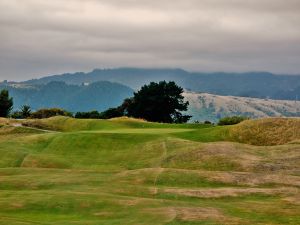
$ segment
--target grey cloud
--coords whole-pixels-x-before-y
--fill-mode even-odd
[[[298,62],[300,55],[300,2],[296,0],[164,0],[157,1],[141,0],[54,0],[50,1],[30,0],[0,0],[0,79],[16,79],[21,80],[44,75],[64,72],[92,70],[97,67],[135,66],[140,67],[182,67],[189,70],[206,71],[238,71],[261,70],[279,73],[300,73],[300,66]]]

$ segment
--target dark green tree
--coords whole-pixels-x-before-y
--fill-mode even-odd
[[[100,118],[103,119],[109,119],[118,117],[122,117],[124,114],[124,113],[121,107],[116,107],[118,108],[110,108],[107,110],[100,113]]]
[[[8,116],[11,111],[13,107],[13,98],[9,97],[9,93],[8,90],[2,90],[0,93],[0,117],[8,117]]]
[[[85,112],[78,112],[75,114],[75,118],[82,119],[100,119],[100,113],[98,111],[94,110],[95,111]]]
[[[31,107],[27,105],[23,105],[21,108],[22,119],[23,118],[27,118],[31,116]]]
[[[143,86],[140,91],[134,93],[134,97],[130,99],[126,99],[120,107],[124,110],[125,114],[132,117],[145,119],[149,121],[157,122],[172,123],[184,123],[188,121],[191,117],[191,116],[184,115],[180,112],[186,111],[189,103],[184,101],[183,90],[181,87],[177,86],[175,82],[170,82],[162,81],[158,83],[152,82],[148,85]]]

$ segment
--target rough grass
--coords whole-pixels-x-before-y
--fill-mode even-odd
[[[266,119],[252,120],[248,120],[241,123],[235,126],[230,129],[230,135],[233,140],[239,142],[246,143],[254,145],[278,145],[287,143],[295,140],[300,139],[300,119],[292,118],[268,118]]]
[[[237,126],[219,127],[196,125],[175,125],[152,123],[124,118],[112,120],[78,120],[60,117],[50,119],[25,121],[26,125],[62,132],[46,132],[41,130],[3,125],[0,131],[0,225],[63,224],[61,225],[84,224],[95,225],[102,224],[113,225],[120,224],[133,225],[137,224],[158,225],[232,224],[236,225],[269,224],[300,224],[299,188],[300,184],[300,161],[299,142],[287,143],[298,136],[282,138],[281,145],[274,145],[273,138],[265,139],[253,143],[257,146],[225,141],[238,140],[250,144],[251,134],[256,141],[257,133],[246,133],[248,125],[243,123]],[[263,121],[252,121],[261,128],[258,132],[270,135],[282,127],[289,128],[299,120],[275,121],[277,129],[271,129],[272,125],[263,130]],[[239,131],[242,136],[233,136]],[[271,146],[258,146],[262,144]]]

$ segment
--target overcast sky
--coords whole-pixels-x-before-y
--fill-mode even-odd
[[[0,79],[21,80],[66,72],[83,71],[89,71],[95,68],[128,67],[161,67],[182,68],[192,71],[266,71],[285,74],[300,74],[300,0],[147,0],[0,0]]]

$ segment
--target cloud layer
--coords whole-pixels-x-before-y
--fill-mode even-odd
[[[76,71],[86,71],[101,67],[118,67],[122,66],[143,67],[181,67],[189,70],[204,71],[268,71],[278,73],[293,73],[300,74],[300,0],[162,0],[158,1],[140,0],[53,0],[49,1],[33,0],[0,0],[0,79],[21,80],[49,74]]]

